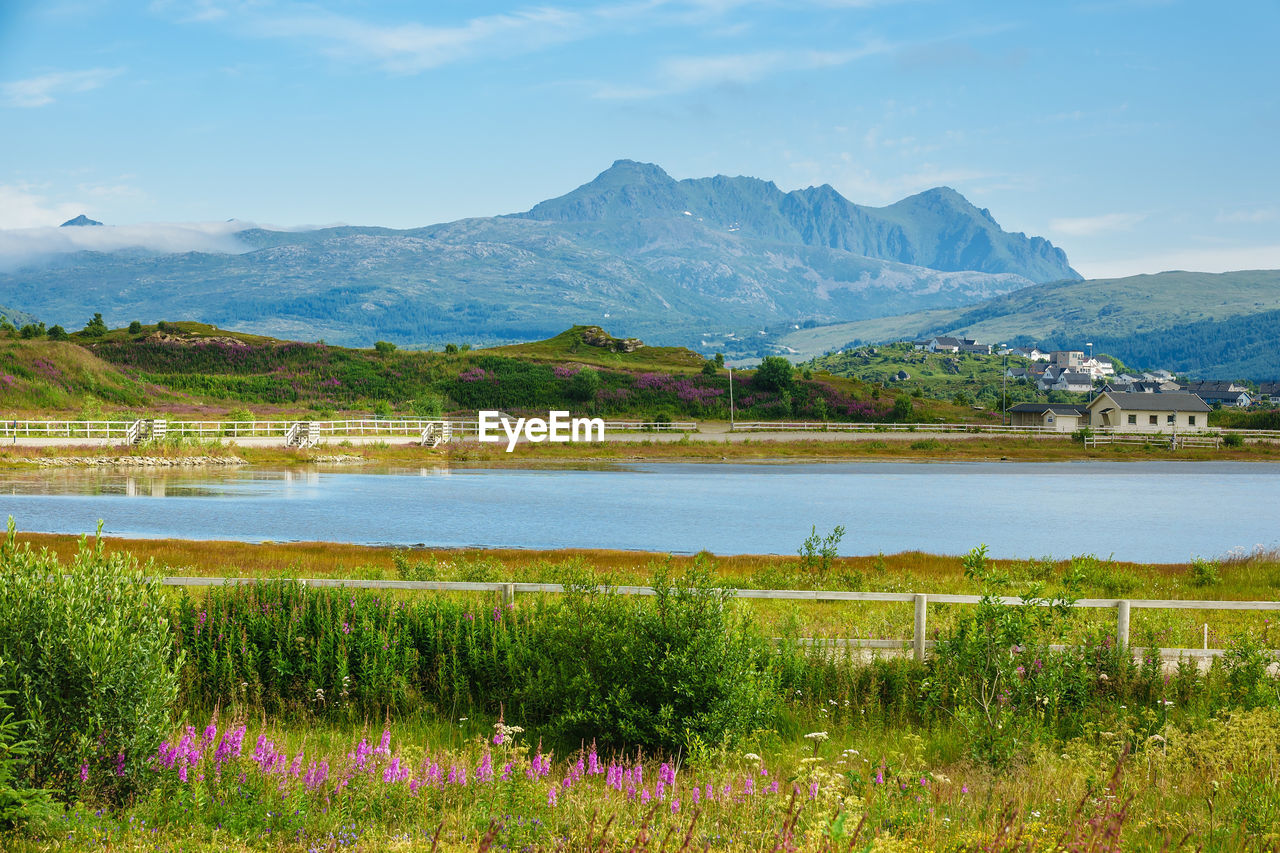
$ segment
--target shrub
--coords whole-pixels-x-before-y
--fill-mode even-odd
[[[1221,564],[1217,561],[1205,560],[1201,558],[1194,558],[1189,569],[1189,578],[1192,585],[1196,587],[1206,587],[1215,586],[1221,582]]]
[[[52,341],[63,341],[68,339],[69,335],[61,325],[55,325],[50,327],[47,333],[48,339]]]
[[[388,355],[396,351],[396,344],[386,341],[379,340],[374,343],[374,348],[379,354]]]
[[[92,319],[87,323],[81,333],[87,337],[102,337],[108,330],[104,320],[100,313],[95,313]]]
[[[140,334],[143,330],[143,326],[139,320],[133,320],[128,327],[128,332],[133,335]]]
[[[1239,434],[1231,433],[1225,433],[1222,437],[1222,442],[1225,447],[1234,448],[1240,448],[1243,444],[1243,439]]]
[[[12,691],[17,718],[24,720],[22,736],[30,742],[30,753],[17,761],[20,774],[33,785],[71,794],[88,784],[110,798],[123,798],[145,777],[146,764],[166,733],[177,690],[176,659],[162,592],[127,554],[105,554],[101,537],[91,547],[82,539],[75,560],[65,566],[49,551],[34,552],[26,542],[19,547],[12,519],[0,547],[0,657],[12,664],[0,669],[0,691]]]
[[[601,385],[601,378],[598,372],[589,368],[583,368],[569,380],[569,394],[573,399],[584,402],[592,400]]]
[[[715,361],[709,359],[704,361],[701,368],[702,375],[709,376],[715,376],[717,372],[717,366]]]
[[[6,703],[5,694],[0,694],[0,832],[7,832],[28,823],[51,817],[56,813],[46,790],[19,787],[15,766],[17,761],[29,755],[30,742],[17,740],[20,722],[14,720],[11,707]],[[0,671],[8,665],[0,658]]]
[[[768,356],[763,359],[752,380],[752,387],[764,390],[782,391],[790,388],[792,384],[793,367],[787,359],[781,356]]]

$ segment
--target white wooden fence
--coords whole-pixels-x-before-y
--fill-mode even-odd
[[[1041,426],[1014,426],[989,424],[937,423],[855,423],[833,422],[734,422],[731,428],[733,432],[783,432],[806,431],[829,432],[899,432],[1023,434],[1056,435],[1069,438],[1070,433],[1064,433]]]
[[[478,421],[446,419],[362,419],[299,421],[191,421],[138,419],[134,421],[74,421],[0,420],[0,440],[35,439],[78,439],[134,444],[153,438],[172,436],[202,440],[278,438],[285,445],[308,445],[327,439],[416,437],[420,439],[430,431],[435,436],[454,435],[465,436],[478,434]],[[605,432],[697,432],[697,422],[654,422],[635,420],[604,420]]]
[[[844,647],[895,649],[911,648],[916,660],[923,660],[927,648],[934,644],[926,639],[928,605],[971,605],[981,603],[982,597],[974,595],[872,592],[828,590],[729,589],[733,596],[743,599],[909,603],[913,605],[913,635],[911,639],[843,639],[805,642],[828,642]],[[504,605],[513,603],[517,593],[563,593],[566,588],[562,584],[507,582],[467,582],[309,578],[292,580],[304,586],[455,592],[493,592],[500,595]],[[1116,616],[1116,637],[1121,646],[1129,646],[1131,610],[1135,609],[1280,611],[1280,601],[1228,600],[1085,599],[1073,601],[1072,607],[1115,610]],[[161,582],[167,586],[202,587],[264,583],[272,580],[253,577],[232,578],[183,576],[163,578]],[[1222,649],[1209,649],[1205,649],[1161,648],[1162,656],[1214,657],[1223,654]],[[599,587],[600,592],[651,597],[657,590],[646,586]],[[1054,606],[1052,602],[1001,595],[995,599],[1008,605]]]

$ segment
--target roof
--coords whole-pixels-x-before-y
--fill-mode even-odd
[[[1104,399],[1110,399],[1120,410],[1171,411],[1207,412],[1211,409],[1205,401],[1195,394],[1184,392],[1136,393],[1120,392],[1102,392],[1090,405],[1090,409]]]
[[[1009,412],[1041,414],[1047,411],[1051,411],[1058,415],[1081,415],[1087,410],[1085,406],[1069,404],[1029,403],[1019,403],[1009,408]]]
[[[1244,391],[1210,390],[1207,389],[1191,392],[1207,401],[1212,400],[1237,400],[1242,396],[1249,397],[1248,392]]]

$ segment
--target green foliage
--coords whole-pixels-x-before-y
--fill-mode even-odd
[[[34,339],[46,336],[46,330],[43,322],[25,324],[20,330],[20,337],[24,339]]]
[[[438,418],[443,414],[445,407],[445,400],[438,395],[428,393],[420,396],[412,402],[411,408],[414,414],[421,418]]]
[[[458,354],[459,350],[458,346],[453,343],[447,343],[444,348],[445,355],[454,355]]]
[[[1198,557],[1192,560],[1189,570],[1189,579],[1192,586],[1202,588],[1216,586],[1221,582],[1221,563],[1215,560],[1207,560]]]
[[[715,376],[717,373],[717,365],[715,361],[709,359],[704,361],[700,371],[703,376]]]
[[[87,785],[109,798],[120,799],[145,782],[147,763],[166,731],[177,694],[176,668],[182,661],[175,653],[162,589],[127,554],[105,554],[100,537],[91,547],[83,539],[75,559],[67,566],[47,551],[34,552],[28,544],[18,545],[12,520],[0,547],[0,656],[10,664],[0,670],[0,691],[11,691],[24,738],[30,741],[30,753],[18,759],[19,776],[35,787],[47,787],[69,796],[85,788],[80,775],[86,773]]]
[[[56,813],[47,790],[19,785],[17,767],[19,762],[26,759],[30,753],[31,741],[18,739],[22,723],[14,719],[13,710],[6,701],[6,693],[0,693],[0,833],[6,833],[33,823],[40,823],[53,817]],[[0,670],[4,670],[8,664],[0,657]]]
[[[241,704],[275,713],[290,712],[353,719],[411,708],[427,702],[442,708],[473,708],[495,714],[504,707],[508,720],[534,726],[569,743],[597,737],[602,743],[679,747],[690,732],[704,736],[741,735],[770,722],[778,687],[769,667],[768,645],[746,614],[731,607],[732,592],[713,585],[710,569],[702,564],[676,580],[660,570],[654,580],[657,596],[635,599],[597,591],[593,578],[582,577],[564,598],[513,609],[438,599],[398,602],[371,593],[307,588],[291,582],[268,582],[212,590],[205,601],[183,598],[175,622],[178,641],[188,658],[183,681],[188,702],[202,705]],[[398,553],[395,561],[402,577],[428,579],[437,573],[433,563],[414,562]],[[477,580],[492,573],[471,572]]]
[[[914,408],[910,398],[905,396],[899,396],[895,400],[891,415],[893,420],[899,422],[909,422],[913,419]]]
[[[838,546],[844,535],[846,529],[838,524],[825,538],[816,533],[816,526],[812,527],[810,536],[805,539],[798,551],[803,571],[807,573],[817,573],[820,579],[825,580],[835,559],[838,555]]]
[[[99,338],[106,334],[108,330],[101,313],[95,313],[91,319],[82,330],[81,334],[87,337],[94,338]]]
[[[590,368],[582,368],[569,381],[569,394],[574,399],[583,402],[593,400],[601,385],[601,378],[598,372]]]
[[[380,340],[375,342],[374,348],[379,354],[388,355],[396,351],[396,344],[386,341]]]
[[[61,325],[54,325],[48,329],[47,336],[50,341],[66,341],[70,336]]]
[[[1243,438],[1239,434],[1231,433],[1222,434],[1222,442],[1225,447],[1232,448],[1240,448],[1243,444]]]
[[[137,320],[133,320],[128,327],[128,333],[134,335],[140,334],[143,330],[143,326],[141,322]]]
[[[725,358],[723,353],[717,352],[714,357],[714,361],[716,369],[723,369],[725,365]]]
[[[752,387],[768,391],[783,391],[791,388],[793,380],[793,367],[787,359],[781,356],[768,356],[763,358],[751,381]]]
[[[383,419],[390,419],[394,413],[393,405],[388,401],[380,399],[375,401],[373,407],[373,413],[376,418]]]

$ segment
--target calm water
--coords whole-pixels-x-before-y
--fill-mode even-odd
[[[22,531],[89,533],[102,518],[108,535],[261,541],[319,540],[375,544],[541,548],[592,547],[680,552],[794,553],[814,525],[823,532],[844,524],[843,554],[909,551],[960,553],[985,542],[993,555],[1019,557],[1089,553],[1141,561],[1175,561],[1280,543],[1280,467],[1253,463],[1088,463],[830,464],[640,464],[604,470],[428,469],[382,473],[292,472],[262,469],[199,473],[75,472],[0,473],[0,517],[12,515]]]

